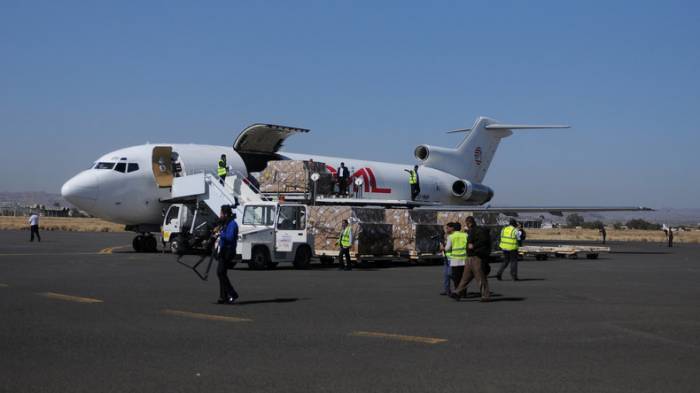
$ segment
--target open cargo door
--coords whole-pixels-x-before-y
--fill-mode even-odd
[[[233,148],[243,159],[249,172],[257,172],[263,170],[266,166],[268,161],[272,160],[279,159],[278,152],[282,147],[284,142],[289,136],[300,133],[308,133],[309,129],[304,129],[279,125],[265,124],[258,123],[249,126],[240,133],[234,143]]]
[[[152,168],[155,180],[159,187],[164,188],[172,186],[173,182],[172,159],[171,161],[172,153],[172,146],[154,146],[152,153]]]

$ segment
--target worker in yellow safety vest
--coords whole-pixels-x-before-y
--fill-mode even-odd
[[[418,173],[418,165],[415,165],[413,169],[409,170],[403,170],[409,173],[409,183],[411,191],[411,200],[415,200],[418,195],[419,195],[420,191],[420,183]]]
[[[339,263],[340,265],[339,270],[344,270],[348,271],[352,269],[350,257],[350,249],[352,246],[352,230],[349,224],[348,220],[342,220],[342,228],[337,243],[340,249],[339,256]]]
[[[507,266],[510,265],[510,272],[514,281],[518,281],[518,243],[521,237],[520,232],[516,227],[517,223],[515,219],[510,219],[508,227],[507,225],[501,230],[499,247],[500,247],[503,253],[504,261],[496,275],[496,277],[499,281],[502,280],[502,274]]]
[[[226,156],[225,154],[222,154],[220,159],[218,162],[217,174],[220,179],[220,183],[223,185],[228,172]]]
[[[467,257],[467,234],[461,231],[461,224],[452,222],[446,225],[445,231],[447,235],[447,239],[445,245],[441,245],[442,252],[443,250],[446,258],[445,267],[443,271],[443,278],[444,294],[451,295],[450,278],[456,288],[460,281],[463,273]]]

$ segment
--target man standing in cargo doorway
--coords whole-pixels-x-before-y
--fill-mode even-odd
[[[340,247],[339,256],[339,261],[340,265],[339,270],[344,270],[349,271],[352,269],[350,255],[350,249],[352,246],[352,231],[350,226],[348,220],[342,220],[342,228],[337,243]],[[344,264],[344,256],[346,261]]]
[[[413,169],[409,170],[403,170],[409,173],[409,182],[411,193],[411,201],[415,201],[417,196],[420,194],[420,182],[418,174],[418,165],[415,165]]]
[[[227,159],[225,154],[222,154],[220,159],[218,162],[217,174],[220,179],[220,182],[223,186],[225,183],[225,179],[227,175],[228,171],[227,164]]]
[[[339,196],[348,196],[348,189],[349,171],[347,167],[345,167],[344,162],[341,162],[337,172],[338,190]]]

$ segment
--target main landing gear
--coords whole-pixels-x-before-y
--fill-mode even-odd
[[[149,234],[140,234],[135,237],[132,242],[133,249],[137,252],[157,252],[157,243],[156,239],[153,235]]]

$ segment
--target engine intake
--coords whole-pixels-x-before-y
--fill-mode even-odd
[[[423,161],[427,160],[430,154],[430,148],[426,145],[420,145],[414,149],[414,155],[418,160]]]
[[[452,193],[453,195],[473,204],[481,205],[489,201],[493,198],[494,193],[492,189],[484,185],[477,183],[473,183],[466,180],[456,180],[452,186]]]

